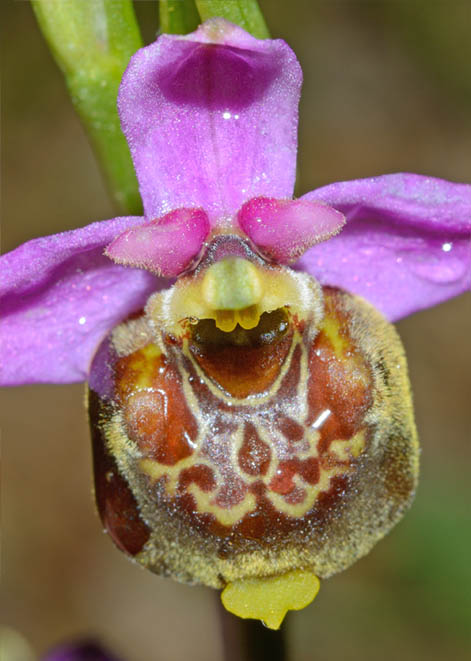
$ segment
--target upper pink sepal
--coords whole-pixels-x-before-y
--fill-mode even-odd
[[[207,211],[213,226],[233,216],[245,201],[258,195],[292,196],[295,176],[296,160],[298,105],[302,73],[293,51],[281,40],[258,40],[240,28],[219,17],[204,22],[195,32],[184,36],[163,34],[152,44],[136,52],[123,76],[118,99],[121,124],[129,144],[138,179],[146,217],[155,218],[176,208],[201,207]]]
[[[296,260],[307,250],[316,244],[326,240],[339,232],[345,223],[345,218],[342,213],[321,202],[314,202],[303,200],[284,200],[262,197],[258,197],[250,200],[242,206],[238,214],[238,222],[240,227],[259,248],[265,254],[274,260],[283,263],[290,263]]]
[[[210,231],[210,224],[207,214],[201,209],[193,209],[181,208],[173,211],[159,218],[135,228],[129,230],[120,235],[107,247],[105,254],[117,263],[146,269],[160,276],[169,277],[176,277],[190,266],[195,257],[200,253],[204,242]]]

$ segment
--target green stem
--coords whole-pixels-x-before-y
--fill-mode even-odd
[[[187,34],[197,29],[199,22],[199,17],[194,0],[160,0],[159,4],[160,24],[160,28],[161,32],[172,34]]]
[[[141,212],[141,203],[136,179],[128,147],[120,126],[116,103],[118,89],[122,75],[131,57],[143,44],[130,0],[31,0],[41,29],[64,76],[74,105],[86,129],[103,170],[113,197],[122,212],[134,214]]]
[[[222,17],[233,23],[237,24],[257,38],[262,39],[271,37],[263,16],[256,0],[195,0],[198,11],[203,21],[216,16]]]
[[[217,602],[217,609],[220,621],[223,647],[223,661],[285,661],[289,658],[286,639],[287,627],[286,620],[277,632],[264,627],[260,621],[247,619],[241,619],[226,611],[222,605],[218,594],[216,594]]]

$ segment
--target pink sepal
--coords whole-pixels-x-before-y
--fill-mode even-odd
[[[322,201],[341,210],[347,218],[347,225],[340,235],[322,245],[314,247],[303,256],[296,266],[317,278],[321,283],[340,287],[365,298],[376,307],[392,322],[415,312],[432,306],[469,290],[471,286],[471,185],[447,181],[432,177],[406,173],[399,173],[345,182],[338,182],[308,193],[302,200]]]
[[[292,196],[296,165],[298,105],[302,73],[293,51],[281,40],[258,40],[240,28],[219,17],[204,22],[195,32],[184,36],[164,34],[134,55],[123,77],[117,102],[123,130],[129,143],[138,179],[146,218],[158,217],[175,208],[204,207],[214,226],[234,215],[245,201],[258,195]]]

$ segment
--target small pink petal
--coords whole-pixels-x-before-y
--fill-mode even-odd
[[[304,200],[280,200],[272,198],[258,197],[252,199],[242,206],[238,214],[238,221],[241,228],[260,249],[267,255],[278,262],[287,263],[295,261],[307,250],[316,244],[326,240],[339,232],[345,223],[345,218],[343,214],[321,202],[312,202]]]
[[[199,253],[210,230],[208,215],[201,209],[177,209],[160,218],[127,231],[120,235],[107,247],[105,254],[116,262],[123,265],[144,268],[160,276],[175,277],[185,270]]]

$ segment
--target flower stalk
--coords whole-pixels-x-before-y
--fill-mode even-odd
[[[122,132],[116,107],[116,98],[122,75],[131,57],[143,45],[131,0],[33,0],[32,4],[40,27],[58,65],[63,72],[72,101],[85,127],[103,171],[113,198],[119,210],[126,213],[140,213],[141,205],[137,182],[128,147]]]
[[[221,17],[239,26],[259,39],[265,39],[271,37],[262,13],[258,5],[257,0],[231,0],[231,3],[226,0],[195,0],[202,22],[213,17]]]
[[[160,31],[163,33],[174,34],[186,34],[195,30],[199,23],[199,15],[194,0],[160,0],[159,5]]]
[[[235,617],[224,608],[219,600],[216,605],[222,633],[223,657],[224,661],[288,661],[289,657],[287,641],[287,621],[276,631],[271,630],[258,621],[251,619],[242,619]]]
[[[31,0],[41,30],[64,77],[73,103],[87,132],[118,211],[130,214],[142,213],[142,205],[137,182],[128,147],[122,132],[116,107],[116,99],[122,75],[132,56],[143,44],[131,0]],[[217,0],[162,0],[159,9],[161,32],[171,34],[186,34],[197,28],[199,22],[215,16],[221,16],[245,29],[257,38],[269,38],[269,33],[256,0],[234,0],[229,3]]]
[[[258,39],[269,39],[270,35],[262,13],[258,4],[257,0],[232,0],[230,3],[225,0],[195,0],[202,22],[217,16],[224,18],[245,30]]]

